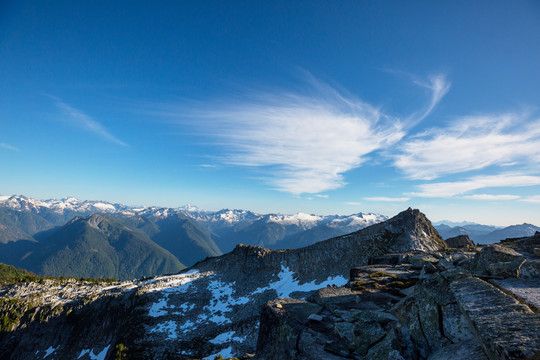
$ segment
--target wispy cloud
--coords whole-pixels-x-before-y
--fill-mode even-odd
[[[450,89],[450,82],[448,82],[445,75],[441,74],[437,74],[429,77],[427,81],[424,80],[417,77],[413,76],[414,83],[431,91],[431,100],[429,104],[426,109],[422,112],[414,114],[411,118],[415,119],[415,122],[419,122],[428,116],[445,95],[447,94]]]
[[[327,198],[330,197],[326,194],[316,194],[315,196],[319,198]]]
[[[540,204],[540,195],[534,195],[532,196],[520,199],[520,201],[527,202],[531,203]]]
[[[464,196],[462,197],[466,199],[479,200],[515,200],[520,198],[520,196],[514,195],[503,195],[483,194],[475,194],[473,195]]]
[[[115,143],[122,146],[127,146],[129,145],[119,139],[113,135],[98,122],[88,115],[81,111],[65,103],[56,97],[50,96],[51,98],[55,100],[56,105],[68,118],[71,123],[84,130],[98,135],[110,142]]]
[[[346,184],[343,173],[360,166],[367,160],[369,154],[392,145],[404,138],[408,119],[404,120],[385,114],[381,109],[338,91],[326,84],[308,76],[311,89],[303,93],[282,91],[254,95],[241,100],[214,104],[205,104],[204,108],[198,108],[183,112],[182,117],[196,119],[197,126],[203,134],[217,139],[224,150],[221,160],[228,165],[257,167],[266,174],[265,179],[277,189],[297,195],[305,193],[317,193],[342,187]],[[439,77],[427,84],[433,93],[430,109],[437,103],[447,90]]]
[[[0,148],[7,149],[7,150],[19,152],[20,150],[20,149],[14,146],[4,143],[0,142]]]
[[[464,181],[431,183],[419,185],[420,192],[416,192],[409,194],[412,196],[436,198],[440,198],[451,197],[472,191],[485,188],[510,187],[516,187],[540,185],[540,176],[527,175],[511,173],[504,173],[504,174],[484,176],[476,176]]]
[[[395,156],[394,164],[404,172],[410,179],[418,179],[431,180],[446,174],[457,173],[480,169],[495,165],[502,166],[540,164],[540,120],[528,121],[526,116],[518,114],[471,116],[459,119],[447,127],[432,129],[414,137],[400,145],[401,152]]]
[[[362,205],[362,203],[360,202],[345,202],[346,205],[357,206]]]
[[[408,197],[364,197],[366,198],[362,198],[367,201],[378,202],[405,202],[411,199]]]

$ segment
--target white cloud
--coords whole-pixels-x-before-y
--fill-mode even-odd
[[[535,195],[525,198],[523,198],[519,201],[527,202],[531,203],[540,204],[540,195]]]
[[[401,197],[397,198],[391,197],[366,197],[363,199],[367,201],[380,202],[405,202],[409,200],[411,199],[407,197]]]
[[[540,164],[540,120],[528,121],[523,115],[513,114],[490,116],[473,116],[461,118],[445,128],[437,128],[418,135],[400,145],[401,152],[394,157],[394,164],[403,171],[412,179],[432,180],[445,174],[457,173],[480,169],[495,165],[500,166],[508,166]]]
[[[330,197],[326,194],[316,194],[315,196],[319,198],[327,198]]]
[[[427,82],[418,78],[413,77],[415,84],[428,89],[431,90],[432,94],[430,104],[418,118],[416,121],[417,122],[422,120],[431,113],[431,112],[440,101],[448,92],[450,88],[450,83],[446,79],[446,77],[442,74],[438,74],[430,77]]]
[[[196,125],[203,134],[217,138],[224,151],[221,161],[229,165],[257,167],[265,173],[264,178],[278,190],[294,194],[317,193],[342,187],[346,184],[342,174],[361,165],[367,160],[367,155],[377,150],[384,149],[401,140],[405,134],[406,122],[388,115],[377,108],[348,95],[344,95],[327,85],[310,77],[311,92],[302,94],[283,91],[271,94],[264,94],[225,104],[209,104],[188,112],[184,111],[179,117],[196,119]],[[443,77],[434,77],[427,86],[432,90],[433,96],[427,114],[448,90]],[[170,112],[162,112],[170,116]]]
[[[357,206],[362,205],[362,203],[360,202],[345,202],[346,205]]]
[[[514,195],[502,195],[482,194],[475,194],[473,195],[464,196],[462,197],[466,199],[481,200],[515,200],[520,198],[520,196]]]
[[[431,183],[419,185],[420,192],[416,192],[409,194],[412,196],[436,198],[445,197],[450,197],[463,194],[471,191],[485,188],[504,187],[516,187],[540,185],[540,176],[527,175],[511,173],[504,173],[504,174],[484,176],[476,176],[464,181]]]
[[[14,146],[4,143],[0,143],[0,148],[3,148],[11,151],[15,151],[19,152],[20,150],[20,149]]]
[[[56,101],[56,106],[65,114],[69,117],[70,122],[81,128],[86,131],[94,133],[111,142],[124,146],[128,146],[125,142],[121,141],[109,132],[98,122],[92,118],[88,115],[79,110],[74,108],[55,97],[50,96]]]

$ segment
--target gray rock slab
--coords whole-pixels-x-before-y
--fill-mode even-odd
[[[537,278],[533,279],[515,279],[511,279],[497,280],[490,281],[493,283],[504,291],[511,293],[515,297],[527,304],[531,306],[535,312],[540,312],[540,279]]]
[[[451,283],[450,287],[457,300],[459,306],[469,321],[477,338],[491,359],[540,359],[540,314],[533,313],[528,306],[522,304],[512,297],[506,294],[489,283],[473,277],[460,279]]]

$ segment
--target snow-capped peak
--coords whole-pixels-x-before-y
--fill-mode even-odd
[[[295,225],[299,226],[310,227],[316,224],[324,218],[320,216],[307,214],[299,212],[293,215],[270,215],[268,221],[268,222],[272,222],[277,223],[284,225]]]
[[[179,210],[185,211],[188,212],[199,212],[201,211],[200,208],[189,203],[187,204],[186,204],[177,208]]]

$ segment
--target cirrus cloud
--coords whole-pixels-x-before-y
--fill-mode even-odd
[[[7,150],[13,151],[20,152],[20,149],[16,147],[6,143],[0,142],[0,148],[3,148]]]
[[[304,193],[313,194],[339,188],[345,185],[344,173],[360,166],[366,162],[369,155],[375,151],[388,148],[402,139],[413,122],[418,120],[396,118],[385,113],[380,109],[351,96],[343,94],[328,85],[309,76],[311,91],[300,93],[281,91],[252,95],[241,100],[210,104],[198,108],[161,113],[190,119],[198,131],[217,140],[213,142],[224,149],[220,161],[229,165],[259,168],[264,173],[262,177],[277,190],[299,195]],[[435,76],[420,85],[431,90],[433,94],[429,104],[420,117],[425,117],[447,92],[449,87],[443,76]]]
[[[450,197],[463,194],[472,191],[485,188],[512,187],[519,187],[540,185],[540,176],[511,173],[502,173],[504,174],[481,176],[476,176],[464,181],[446,182],[431,183],[419,185],[420,192],[414,192],[409,195],[413,196],[433,198]]]
[[[475,194],[473,195],[464,196],[462,197],[466,199],[479,200],[515,200],[520,198],[520,196],[514,195],[503,195],[483,194]]]
[[[508,166],[540,164],[540,120],[530,121],[525,115],[508,113],[501,115],[470,116],[459,119],[447,127],[432,129],[412,137],[400,145],[400,152],[394,156],[394,165],[400,169],[411,179],[431,180],[447,174],[459,173],[474,170],[483,169],[489,166]]]
[[[113,135],[100,123],[94,119],[90,116],[79,110],[65,103],[58,98],[53,96],[47,95],[51,98],[56,101],[56,106],[67,116],[67,120],[74,125],[84,130],[98,135],[108,141],[123,146],[127,146],[129,145],[119,139]]]

